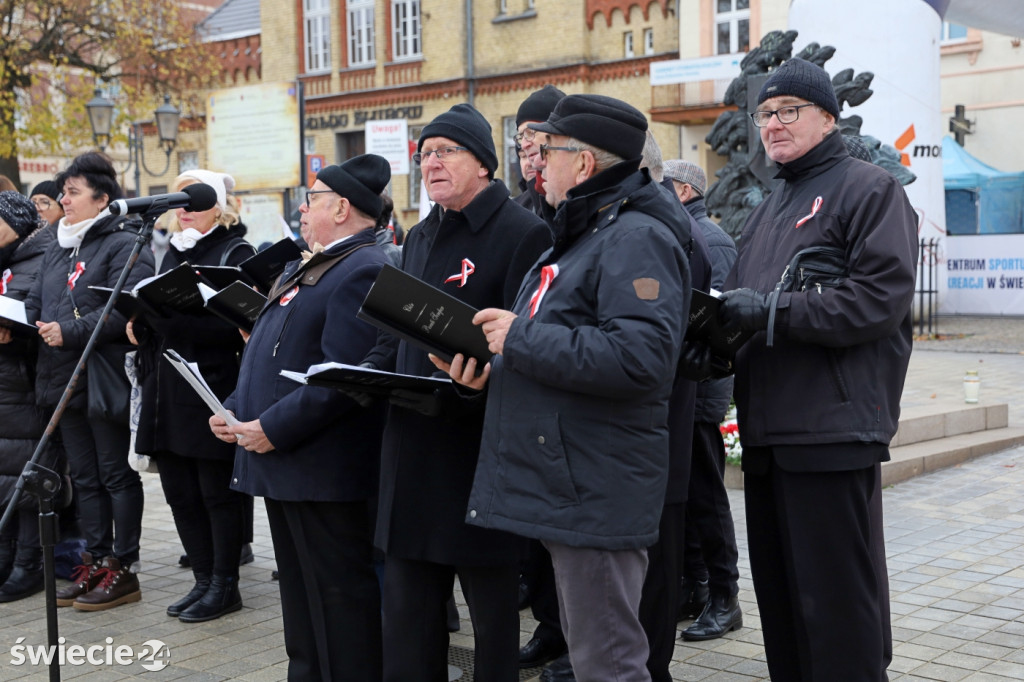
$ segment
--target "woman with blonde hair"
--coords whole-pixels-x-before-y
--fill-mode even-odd
[[[170,347],[198,366],[213,391],[223,400],[233,391],[238,377],[238,359],[243,346],[242,338],[233,327],[215,316],[199,311],[193,314],[172,314],[158,318],[140,318],[128,323],[129,338],[140,345],[138,363],[142,389],[142,408],[134,450],[156,460],[164,492],[196,580],[192,590],[167,608],[167,614],[184,622],[205,622],[242,608],[238,585],[238,564],[245,537],[247,496],[229,489],[235,447],[215,438],[207,426],[210,410],[161,356]],[[236,200],[229,194],[235,184],[230,175],[206,170],[192,170],[181,174],[174,183],[174,192],[199,181],[214,188],[218,203],[206,212],[176,208],[169,225],[170,246],[159,268],[164,273],[186,262],[192,265],[236,265],[255,254],[255,248],[243,239],[246,229],[239,219]]]

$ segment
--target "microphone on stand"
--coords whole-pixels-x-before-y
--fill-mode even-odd
[[[145,213],[156,206],[168,210],[183,208],[191,212],[207,211],[217,204],[217,193],[209,184],[196,183],[183,188],[181,192],[126,199],[118,199],[110,203],[108,209],[112,215],[123,215],[135,213]]]

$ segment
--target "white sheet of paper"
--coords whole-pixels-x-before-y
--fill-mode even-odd
[[[225,409],[223,405],[207,384],[196,364],[185,359],[172,349],[168,349],[164,355],[172,365],[192,387],[212,412],[222,417],[229,426],[234,426],[240,423],[232,414]]]

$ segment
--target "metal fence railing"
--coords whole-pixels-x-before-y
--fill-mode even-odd
[[[932,336],[938,333],[937,325],[936,308],[938,301],[938,264],[940,255],[938,238],[920,239],[919,248],[919,258],[917,278],[917,307],[916,314],[919,336]]]

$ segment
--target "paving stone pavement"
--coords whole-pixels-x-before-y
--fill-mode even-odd
[[[906,481],[883,492],[895,653],[889,680],[968,680],[972,682],[1024,679],[1024,448],[1017,448]],[[287,660],[282,640],[278,590],[269,573],[276,566],[263,504],[256,503],[254,563],[241,568],[242,611],[208,623],[184,624],[163,614],[165,607],[190,589],[191,572],[176,565],[181,548],[156,475],[145,474],[146,508],[143,527],[142,601],[103,612],[82,612],[68,608],[58,609],[59,634],[66,639],[65,646],[129,646],[137,656],[151,639],[165,643],[170,665],[156,672],[144,670],[139,659],[130,664],[63,665],[63,679],[110,681],[129,679],[214,681],[234,679],[258,681],[286,680]],[[904,395],[905,406],[961,395],[963,370],[979,366],[982,378],[981,400],[1009,402],[1011,425],[1024,425],[1024,321],[984,320],[975,325],[959,319],[954,323],[967,330],[954,340],[917,342]],[[740,550],[740,598],[744,611],[744,627],[716,641],[677,644],[672,671],[674,680],[740,681],[768,679],[747,556],[742,491],[730,491]],[[0,680],[49,680],[45,665],[16,664],[12,648],[19,644],[34,647],[46,644],[45,602],[42,594],[0,606]],[[461,592],[457,593],[463,628],[450,639],[453,645],[472,647],[472,628]],[[521,615],[521,642],[527,642],[535,625],[526,610]],[[947,333],[953,321],[941,320]]]

